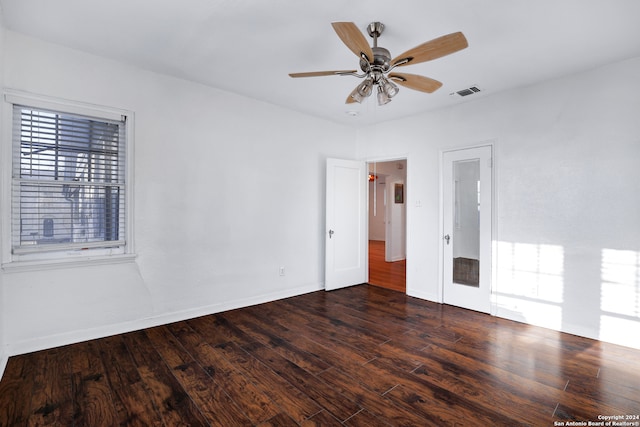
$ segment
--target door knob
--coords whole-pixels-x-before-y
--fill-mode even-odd
[[[448,246],[450,242],[450,235],[448,234],[444,236],[444,239],[446,242]]]

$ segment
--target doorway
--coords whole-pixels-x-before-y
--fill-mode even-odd
[[[368,213],[368,233],[369,239],[368,262],[369,284],[406,293],[406,207],[407,163],[405,159],[390,161],[368,163],[369,178],[368,197],[369,202]]]
[[[443,233],[442,248],[443,270],[443,302],[449,304],[486,313],[490,312],[491,300],[492,195],[493,191],[492,172],[492,146],[482,146],[471,148],[444,152],[442,159],[442,203]]]

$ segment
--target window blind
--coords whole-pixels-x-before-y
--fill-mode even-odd
[[[18,105],[13,106],[12,235],[12,249],[15,254],[42,251],[120,246],[124,244],[125,228],[125,124],[125,118],[120,121],[88,117]]]

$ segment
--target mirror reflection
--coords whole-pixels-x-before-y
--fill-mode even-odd
[[[455,162],[453,166],[454,186],[454,226],[452,243],[453,257],[453,283],[479,287],[480,215],[480,159],[475,159]]]

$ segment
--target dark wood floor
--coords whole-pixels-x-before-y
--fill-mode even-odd
[[[369,240],[369,279],[368,283],[377,286],[395,290],[402,292],[406,292],[406,260],[391,262],[385,262],[385,241]]]
[[[552,426],[556,420],[598,421],[598,415],[637,415],[640,411],[640,351],[521,324],[458,308],[426,302],[384,288],[362,285],[330,292],[322,291],[164,326],[10,358],[0,386],[0,425],[130,426],[250,426],[383,426],[451,426]]]

